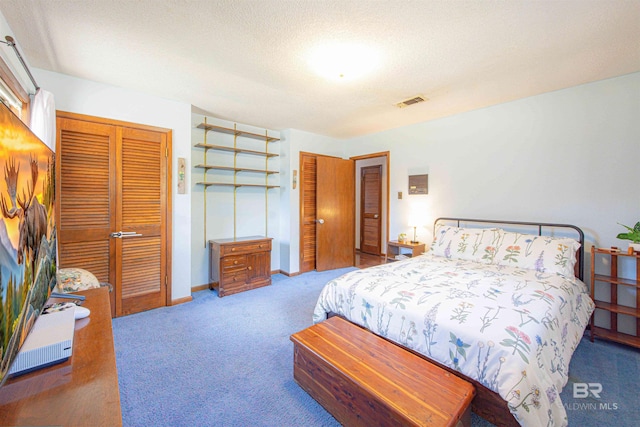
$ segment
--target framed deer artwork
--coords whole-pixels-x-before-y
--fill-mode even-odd
[[[4,104],[0,103],[0,318],[0,385],[4,381],[9,368],[55,285],[56,267],[56,224],[54,212],[55,194],[55,154],[25,126]]]

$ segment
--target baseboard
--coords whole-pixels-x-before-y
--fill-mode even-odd
[[[289,273],[285,271],[281,270],[280,269],[280,273],[288,277],[292,277],[296,276],[300,274],[300,272]]]
[[[210,289],[211,284],[204,284],[200,285],[194,286],[191,288],[191,292],[196,292],[198,291]]]
[[[190,302],[194,299],[193,298],[190,294],[189,296],[174,300],[170,301],[172,306]]]
[[[271,272],[271,275],[278,274],[282,274],[288,277],[292,277],[296,276],[300,274],[299,272],[290,273],[280,269],[281,270],[275,270]]]

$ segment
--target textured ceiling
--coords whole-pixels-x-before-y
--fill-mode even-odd
[[[0,9],[31,66],[185,102],[216,117],[275,130],[291,128],[342,138],[376,132],[640,70],[640,1],[490,0],[477,1],[271,0],[101,0],[0,0]],[[379,64],[371,73],[355,80],[320,78],[308,65],[308,55],[317,46],[336,42],[361,44],[378,53]],[[427,102],[400,109],[393,104],[419,94],[428,97]]]

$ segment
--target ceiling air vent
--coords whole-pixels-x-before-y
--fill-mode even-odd
[[[417,97],[410,98],[395,104],[398,108],[403,108],[419,103],[424,102],[428,99],[427,98],[423,96],[415,96]]]

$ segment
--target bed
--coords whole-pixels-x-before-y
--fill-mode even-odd
[[[314,311],[314,323],[321,322],[331,315],[338,315],[420,355],[470,381],[476,386],[477,395],[472,405],[475,413],[498,425],[567,425],[567,416],[559,395],[567,382],[570,359],[584,332],[594,308],[587,286],[582,281],[584,237],[581,230],[573,225],[448,218],[439,218],[434,224],[434,240],[430,250],[422,255],[405,260],[351,272],[327,283],[321,292]]]

